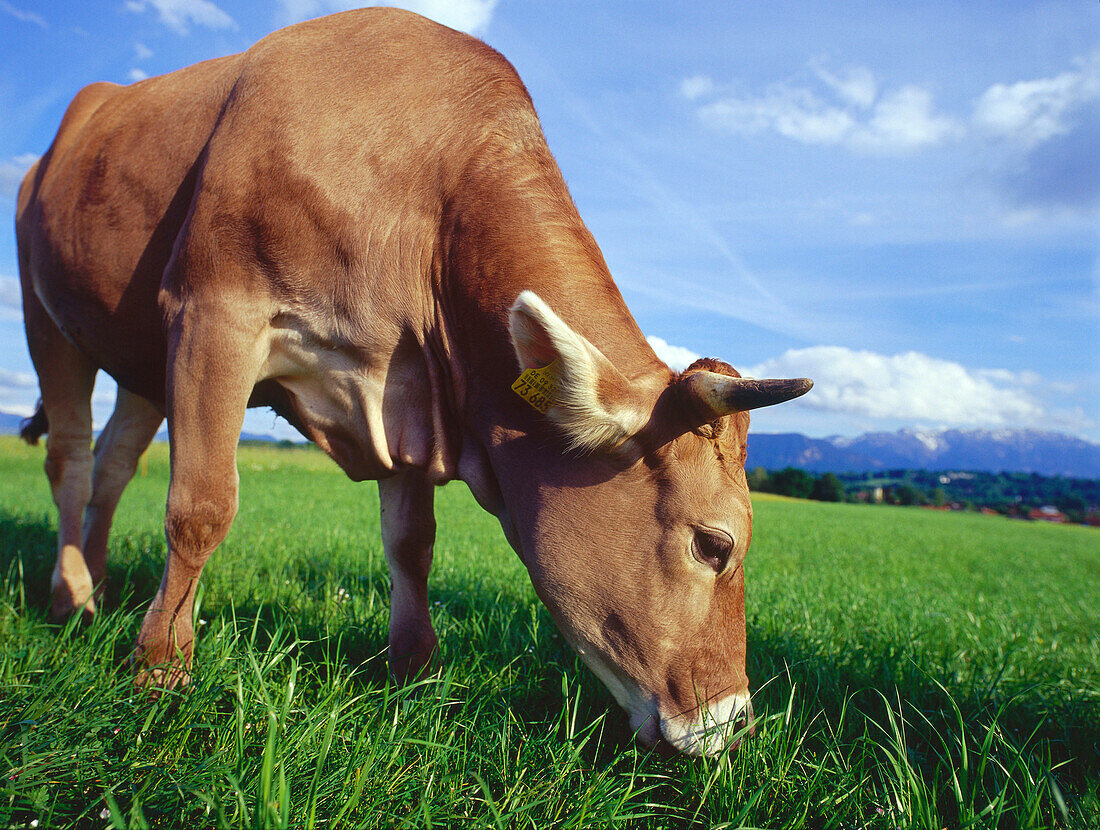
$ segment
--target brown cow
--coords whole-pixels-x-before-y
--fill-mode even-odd
[[[17,231],[26,328],[49,429],[46,470],[60,514],[52,611],[94,613],[112,513],[140,455],[167,414],[171,444],[171,476],[165,525],[168,555],[162,582],[142,625],[135,652],[142,682],[173,685],[187,678],[192,652],[191,600],[204,564],[229,529],[237,507],[236,447],[246,406],[270,406],[330,455],[353,479],[379,479],[384,549],[393,580],[389,660],[399,680],[422,671],[438,644],[429,619],[426,583],[434,540],[433,486],[458,478],[498,520],[564,635],[623,705],[645,743],[663,738],[688,753],[714,752],[748,711],[742,561],[751,537],[751,507],[743,469],[749,410],[807,392],[808,380],[745,380],[724,363],[707,360],[675,375],[655,356],[627,309],[545,143],[530,97],[509,62],[481,42],[408,13],[375,9],[346,12],[279,30],[247,51],[124,87],[99,82],[73,100],[50,149],[24,180],[18,198]],[[90,400],[96,369],[112,374],[120,388],[116,409],[92,454]],[[549,367],[542,399],[511,390],[523,369]]]

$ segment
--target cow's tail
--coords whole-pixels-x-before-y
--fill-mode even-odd
[[[36,410],[32,416],[23,420],[20,424],[20,437],[29,445],[37,445],[39,438],[44,434],[48,432],[49,426],[47,417],[41,400],[39,400],[36,406]]]

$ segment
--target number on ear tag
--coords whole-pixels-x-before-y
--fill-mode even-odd
[[[556,361],[545,367],[526,369],[512,385],[512,390],[536,409],[544,414],[557,403],[558,393],[558,363]]]

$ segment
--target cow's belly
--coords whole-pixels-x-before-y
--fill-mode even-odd
[[[272,334],[269,356],[263,370],[263,378],[275,381],[287,393],[288,403],[301,431],[329,455],[354,481],[387,477],[396,467],[388,448],[382,414],[385,373],[343,351],[320,345],[294,328],[275,328]]]

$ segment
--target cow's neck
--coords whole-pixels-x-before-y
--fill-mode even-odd
[[[528,480],[548,465],[562,463],[561,447],[544,417],[510,390],[520,371],[508,333],[508,312],[519,294],[526,289],[536,292],[568,324],[595,344],[628,379],[666,370],[657,359],[625,304],[593,239],[580,218],[552,159],[525,170],[509,169],[498,160],[491,175],[475,176],[452,206],[445,227],[445,263],[438,292],[446,328],[445,337],[463,435],[458,476],[467,482],[485,507],[499,516],[513,546],[519,548],[515,537],[516,507],[512,498],[525,474]]]
[[[508,312],[521,291],[529,288],[547,302],[563,320],[591,341],[628,377],[654,370],[656,358],[614,284],[600,250],[580,218],[549,151],[511,156],[493,155],[471,170],[444,218],[444,258],[442,296],[456,343],[487,386],[494,387],[500,375],[515,375],[517,368],[507,331]]]

